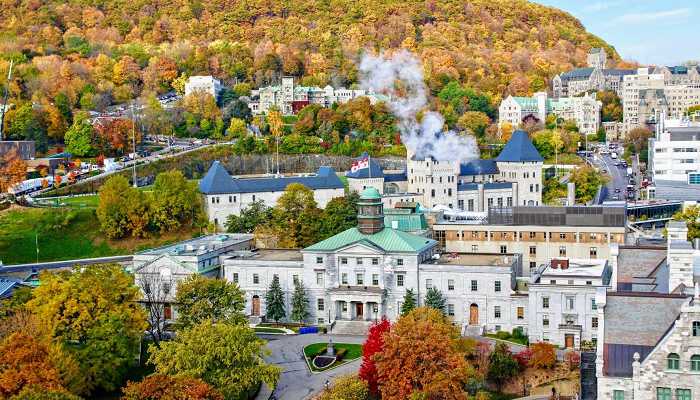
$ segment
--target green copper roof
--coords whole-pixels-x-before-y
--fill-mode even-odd
[[[426,219],[424,213],[393,213],[391,214],[385,213],[384,218],[384,224],[388,227],[393,227],[395,222],[399,225],[395,228],[404,232],[414,232],[423,231],[428,228]]]
[[[369,200],[370,199],[381,199],[381,195],[377,189],[373,187],[369,187],[362,191],[360,198],[364,200],[365,199]]]
[[[355,243],[363,243],[378,247],[387,252],[406,252],[417,253],[436,244],[434,240],[389,228],[385,228],[381,231],[372,235],[362,233],[356,228],[351,228],[329,238],[308,247],[304,250],[317,251],[333,251]]]

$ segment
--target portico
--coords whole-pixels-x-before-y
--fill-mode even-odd
[[[384,315],[382,304],[382,290],[378,288],[368,287],[358,287],[346,286],[329,290],[332,307],[331,314],[335,320],[372,321],[380,319]]]

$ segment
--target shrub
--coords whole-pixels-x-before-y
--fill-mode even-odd
[[[556,363],[556,356],[555,349],[553,345],[545,342],[538,342],[530,345],[530,350],[532,351],[532,355],[530,359],[529,366],[535,368],[541,369],[548,368],[553,368]]]
[[[529,349],[531,348],[526,348],[515,355],[515,358],[519,365],[521,370],[525,370],[528,366],[532,357],[532,350]]]
[[[518,339],[525,339],[526,337],[523,332],[523,328],[521,327],[516,327],[518,328],[514,328],[512,332],[512,337]]]
[[[505,331],[499,331],[495,334],[498,339],[505,340],[509,339],[511,336],[509,332]]]

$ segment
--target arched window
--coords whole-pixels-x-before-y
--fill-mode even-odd
[[[692,335],[696,337],[700,337],[700,321],[693,321],[692,326]]]
[[[678,370],[680,366],[680,358],[678,354],[674,353],[670,353],[667,357],[667,369],[672,370]]]
[[[691,371],[700,372],[700,355],[694,355],[690,357],[691,363]]]

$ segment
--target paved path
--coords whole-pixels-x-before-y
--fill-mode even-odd
[[[269,340],[268,347],[272,353],[265,361],[280,366],[283,370],[277,386],[271,395],[265,384],[255,400],[266,400],[270,398],[282,400],[296,400],[309,399],[321,390],[327,379],[331,381],[337,376],[355,372],[359,369],[361,358],[339,367],[326,372],[316,373],[311,373],[307,366],[303,356],[303,348],[309,344],[328,341],[328,335],[309,334],[305,335],[285,336],[261,335],[264,339]],[[350,336],[332,335],[332,340],[337,343],[354,343],[361,344],[365,341],[365,336]]]

